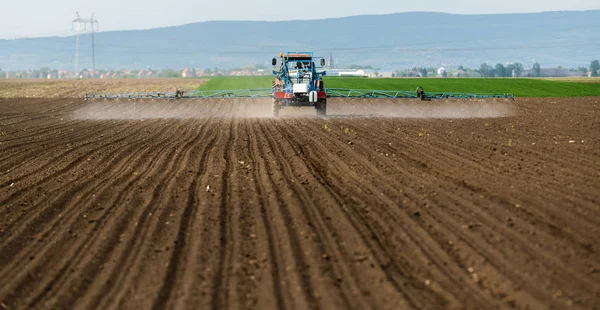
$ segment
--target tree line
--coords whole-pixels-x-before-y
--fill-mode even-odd
[[[494,67],[486,63],[482,63],[478,71],[482,77],[516,77],[520,76],[524,69],[523,65],[518,62],[506,65],[504,65],[499,63]],[[541,74],[541,68],[539,63],[535,63],[533,67],[533,71],[536,72],[536,71]]]
[[[498,63],[495,67],[490,65],[486,63],[482,63],[479,70],[475,70],[483,77],[519,77],[523,73],[524,69],[522,64],[518,62],[506,65]],[[595,77],[600,76],[600,63],[598,60],[594,60],[590,63],[589,70],[591,76]],[[535,77],[541,77],[541,66],[539,62],[534,63],[531,71],[528,76]],[[580,67],[576,70],[584,72],[588,69],[584,67]]]
[[[486,63],[482,63],[479,69],[471,69],[461,66],[459,68],[458,77],[520,77],[525,70],[521,63],[516,62],[505,65],[499,63],[493,66]],[[413,67],[412,69],[399,70],[395,70],[395,76],[400,77],[427,77],[430,75],[436,76],[436,68]],[[600,76],[600,60],[592,60],[588,68],[579,67],[570,71],[574,71],[589,72],[592,77],[596,77]],[[36,77],[45,77],[49,74],[57,75],[58,70],[45,67],[39,69],[31,70],[30,75]],[[156,71],[157,76],[168,77],[181,77],[181,72],[169,69],[164,70],[150,70]],[[541,66],[537,61],[528,73],[527,77],[540,77],[542,74]],[[212,73],[225,74],[218,67],[213,70],[209,69],[204,70],[203,75],[211,75]],[[370,66],[362,66],[352,65],[351,69],[369,69],[378,70]],[[260,65],[251,65],[243,68],[254,69],[262,69],[266,66]],[[450,77],[454,74],[444,71],[441,77]],[[0,69],[0,78],[3,78],[7,74]],[[106,70],[98,70],[98,73],[102,73]],[[81,71],[88,71],[86,69]]]

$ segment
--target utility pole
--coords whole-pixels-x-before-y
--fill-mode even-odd
[[[94,32],[99,30],[99,23],[94,17],[94,12],[90,19],[85,19],[81,18],[78,12],[76,12],[77,18],[72,21],[72,27],[76,32],[75,62],[75,72],[78,73],[79,71],[79,56],[80,36],[82,25],[83,27],[83,31],[87,31],[87,26],[89,23],[91,28],[92,48],[92,72],[95,73],[95,51]]]

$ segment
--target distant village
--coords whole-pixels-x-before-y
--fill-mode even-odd
[[[0,79],[91,79],[154,78],[189,78],[215,76],[256,76],[271,75],[271,71],[261,69],[253,70],[249,69],[239,70],[198,70],[194,69],[172,70],[134,70],[124,69],[122,70],[83,70],[79,72],[75,72],[64,70],[36,70],[0,71]],[[326,69],[328,76],[348,76],[378,78],[411,77],[424,77],[471,78],[486,77],[476,70],[463,68],[454,70],[448,70],[444,68],[428,69],[414,68],[413,69],[397,70],[391,71],[371,69]],[[586,70],[559,68],[541,68],[539,77],[581,77],[591,76],[591,72]],[[519,74],[512,74],[507,77],[538,77],[530,70],[525,70]]]
[[[207,76],[253,76],[266,75],[262,69],[222,70],[201,70],[189,69],[177,70],[168,69],[160,70],[138,70],[132,69],[110,70],[82,70],[77,72],[65,70],[53,70],[47,69],[7,71],[8,72],[0,71],[0,79],[17,79],[21,78],[26,79],[93,79],[150,78],[191,78]]]
[[[445,67],[430,68],[416,67],[406,69],[386,70],[365,66],[351,65],[344,68],[337,68],[334,64],[331,55],[325,68],[328,76],[347,76],[377,78],[418,77],[424,78],[431,77],[458,78],[499,77],[574,77],[597,76],[587,69],[589,68],[582,67],[571,69],[559,67],[555,68],[543,68],[537,63],[531,68],[526,69],[519,63],[498,64],[494,67],[485,63],[479,68],[475,69],[458,66],[457,68]],[[137,70],[132,69],[110,70],[91,70],[85,69],[78,71],[58,70],[46,68],[11,71],[0,71],[0,79],[118,79],[129,78],[133,79],[148,78],[189,78],[219,76],[257,76],[272,75],[272,70],[263,65],[250,65],[242,68],[232,69],[201,69],[187,68],[178,70],[166,69],[159,69]]]

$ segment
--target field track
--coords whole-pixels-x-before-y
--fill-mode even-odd
[[[441,309],[549,308],[598,309],[600,298],[600,97],[523,99],[474,104],[472,113],[464,103],[438,102],[401,105],[394,101],[330,101],[331,118],[300,117],[301,111],[276,119],[267,117],[269,101],[254,100],[187,102],[88,102],[78,99],[0,99],[0,309],[308,309]]]

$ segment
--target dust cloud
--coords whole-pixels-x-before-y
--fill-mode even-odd
[[[158,99],[100,100],[90,101],[75,111],[73,117],[77,119],[92,120],[125,120],[148,119],[182,119],[221,118],[265,118],[272,117],[271,99],[258,98],[236,99],[192,99],[172,100]],[[485,118],[507,117],[514,115],[513,101],[502,99],[436,100],[427,102],[417,100],[387,99],[352,99],[330,98],[328,102],[328,117],[377,117],[410,118]],[[316,111],[313,107],[294,108],[286,107],[280,111],[281,117],[316,117]]]
[[[74,119],[95,120],[127,120],[150,119],[196,119],[214,117],[253,118],[271,117],[272,113],[271,108],[271,100],[247,98],[249,99],[183,99],[179,100],[153,99],[137,99],[99,100],[91,101],[74,112]]]
[[[328,105],[328,114],[335,116],[409,118],[451,118],[455,119],[466,118],[493,118],[513,116],[515,114],[513,106],[511,104],[515,101],[504,99],[448,99],[428,101],[423,101],[412,99],[331,99]]]

